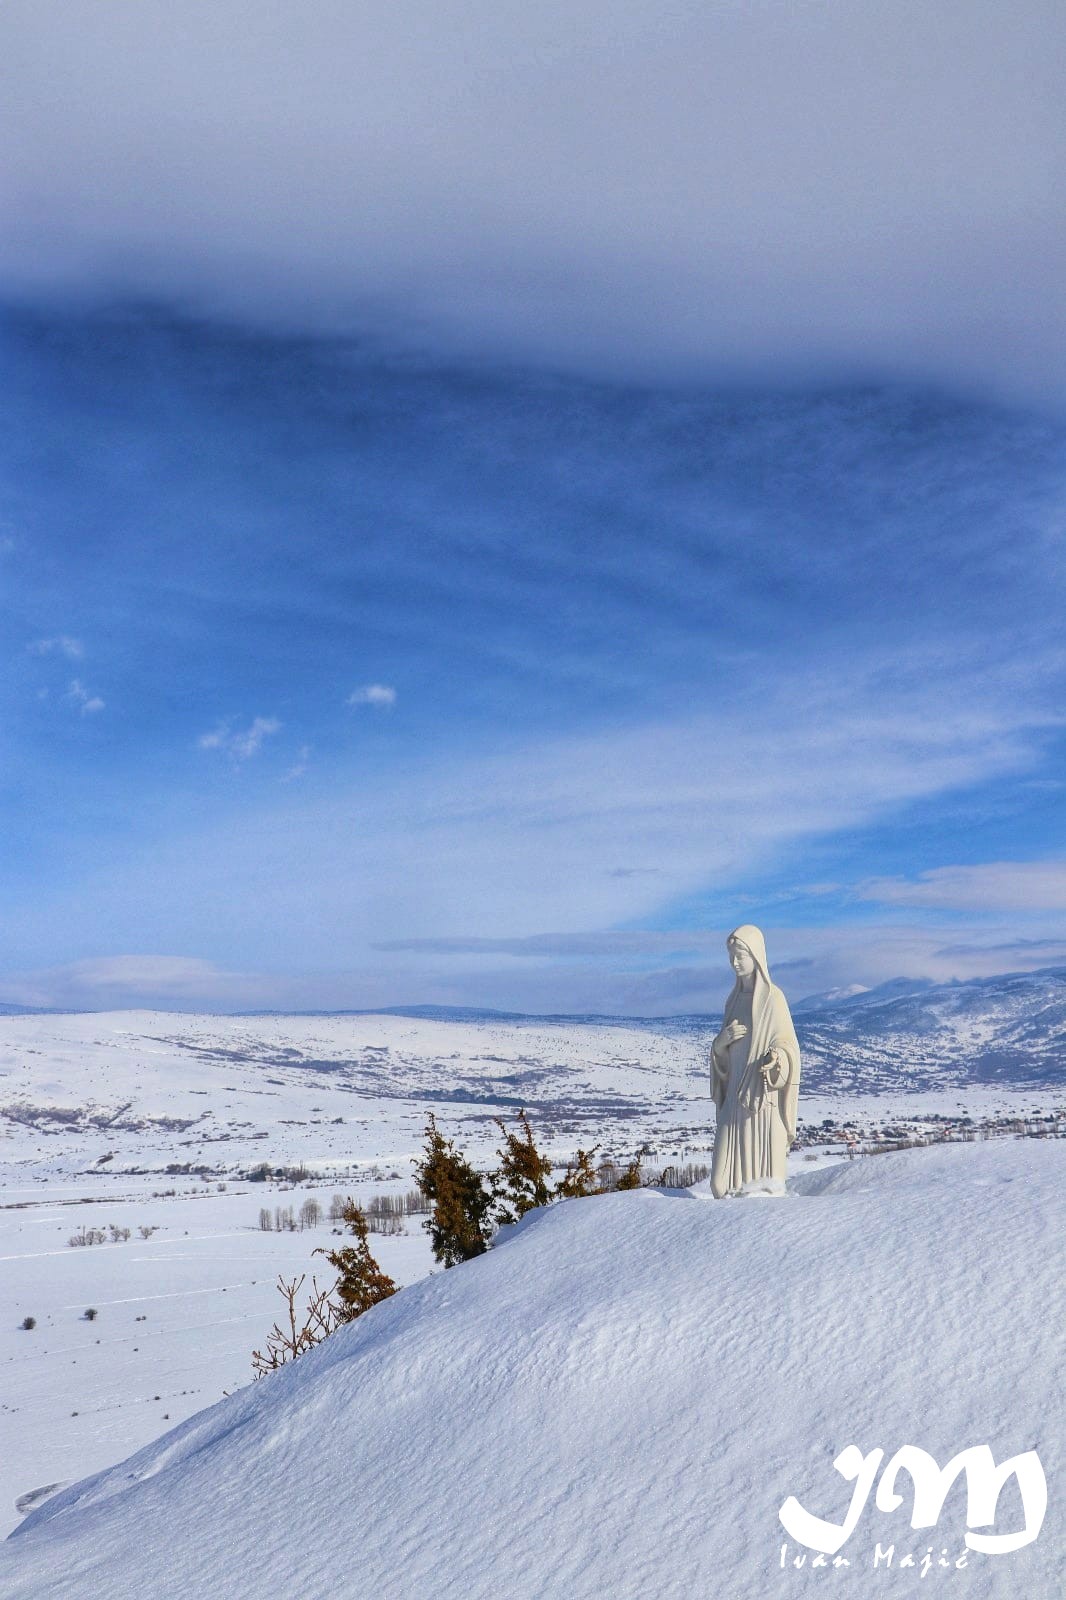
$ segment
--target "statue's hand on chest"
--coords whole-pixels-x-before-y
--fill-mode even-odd
[[[724,1054],[730,1046],[748,1037],[750,1030],[740,1019],[735,1018],[725,1024],[715,1041],[715,1048]]]

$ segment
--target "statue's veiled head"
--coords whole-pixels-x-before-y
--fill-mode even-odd
[[[730,940],[728,946],[730,961],[736,976],[742,980],[753,976],[756,969],[755,959],[749,947],[740,940]]]
[[[742,982],[752,978],[758,970],[769,982],[769,975],[764,937],[760,929],[753,925],[745,924],[735,929],[726,940],[731,964],[738,979]]]

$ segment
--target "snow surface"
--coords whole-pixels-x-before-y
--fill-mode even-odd
[[[540,1133],[566,1152],[605,1136],[613,1147],[628,1152],[649,1138],[673,1148],[711,1141],[705,1052],[689,1033],[668,1036],[634,1026],[444,1021],[393,1016],[227,1017],[141,1012],[0,1018],[0,1160],[18,1183],[17,1163],[24,1163],[33,1180],[84,1171],[108,1155],[115,1170],[155,1170],[183,1160],[225,1171],[264,1160],[302,1162],[324,1172],[359,1161],[406,1164],[421,1143],[428,1109],[464,1140],[490,1150],[499,1141],[492,1117],[529,1107]]]
[[[146,1179],[93,1180],[76,1188],[56,1184],[6,1192],[0,1222],[0,1538],[18,1523],[27,1496],[53,1483],[74,1481],[122,1459],[197,1411],[252,1381],[251,1351],[262,1343],[284,1305],[276,1290],[278,1274],[332,1282],[333,1272],[312,1250],[337,1245],[328,1222],[302,1232],[263,1232],[258,1226],[258,1209],[292,1206],[297,1214],[304,1199],[313,1196],[327,1211],[334,1188],[230,1183],[224,1193],[186,1178],[159,1182]],[[385,1270],[401,1285],[422,1278],[433,1265],[428,1239],[413,1216],[406,1237],[374,1237],[374,1251]],[[111,1224],[132,1229],[128,1242],[69,1249],[66,1241],[79,1230]],[[346,1182],[336,1188],[366,1201],[370,1195],[411,1186],[407,1183]],[[33,1332],[21,1331],[25,1316],[37,1319]],[[138,1237],[140,1225],[156,1229],[147,1241]],[[90,1306],[99,1314],[90,1322],[83,1314]]]
[[[532,1215],[486,1257],[412,1285],[290,1367],[193,1417],[121,1465],[45,1500],[0,1549],[0,1590],[8,1600],[159,1600],[354,1597],[392,1600],[692,1595],[751,1600],[802,1593],[911,1594],[917,1582],[940,1594],[1046,1600],[1060,1595],[1064,1552],[1062,1252],[1066,1142],[1005,1140],[911,1151],[813,1170],[794,1179],[786,1199],[710,1202],[693,1192],[638,1192],[565,1203]],[[963,1553],[964,1498],[953,1490],[935,1530],[911,1531],[907,1505],[888,1515],[870,1505],[844,1550],[850,1568],[782,1570],[779,1507],[792,1494],[814,1513],[842,1520],[851,1493],[831,1462],[851,1442],[865,1451],[919,1444],[942,1463],[967,1446],[989,1443],[998,1459],[1036,1448],[1049,1481],[1049,1509],[1038,1541],[1012,1556],[970,1555],[965,1570],[898,1568],[905,1552]],[[1004,1492],[998,1531],[1019,1526],[1018,1496]],[[895,1546],[895,1570],[871,1567],[876,1543]]]
[[[538,1137],[560,1161],[580,1143],[626,1159],[646,1144],[650,1169],[709,1159],[712,1124],[703,1056],[706,1027],[481,1017],[229,1017],[127,1012],[0,1019],[0,1460],[0,1534],[8,1532],[47,1486],[72,1481],[120,1460],[206,1405],[250,1382],[250,1350],[262,1342],[279,1308],[275,1279],[323,1268],[311,1251],[330,1242],[328,1227],[299,1234],[261,1233],[257,1210],[352,1192],[364,1203],[375,1193],[407,1188],[429,1108],[474,1158],[489,1163],[500,1138],[492,1117],[529,1105]],[[941,1089],[918,1092],[801,1097],[801,1126],[810,1129],[829,1116],[858,1134],[937,1127],[935,1116],[1011,1119],[1061,1110],[1062,1088],[961,1087],[952,1077]],[[374,1240],[381,1263],[398,1282],[409,1285],[432,1267],[427,1240],[414,1216],[405,1237]],[[262,1162],[308,1166],[311,1184],[248,1183],[246,1173]],[[132,1229],[129,1242],[71,1250],[66,1240],[80,1228],[113,1224]],[[808,1147],[791,1158],[792,1171],[808,1175],[826,1155]],[[26,1314],[38,1319],[32,1334],[19,1328]],[[148,1242],[137,1235],[145,1223],[157,1229]],[[88,1305],[100,1311],[94,1323],[82,1319]],[[910,1082],[905,1060],[894,1081]]]

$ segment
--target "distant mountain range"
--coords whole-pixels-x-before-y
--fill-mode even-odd
[[[804,1082],[808,1090],[873,1092],[906,1089],[941,1089],[958,1084],[1066,1086],[1066,967],[947,983],[900,977],[870,989],[851,987],[805,998],[792,1006],[804,1057]],[[704,1042],[718,1028],[720,1012],[660,1018],[560,1014],[537,1016],[464,1007],[415,1006],[300,1014],[325,1017],[388,1015],[461,1023],[622,1026],[668,1035],[695,1034]],[[43,1009],[0,1002],[0,1015],[39,1015]],[[294,1015],[261,1011],[242,1015]]]
[[[903,1089],[942,1089],[952,1084],[1066,1085],[1066,967],[939,984],[925,979],[897,978],[870,989],[854,986],[804,998],[793,1007],[804,1059],[804,1080],[808,1090],[873,1092]],[[620,1024],[667,1032],[704,1032],[718,1027],[718,1014],[696,1014],[662,1019],[558,1016],[533,1018],[456,1008],[394,1008],[397,1014],[444,1020]]]
[[[813,996],[795,1007],[797,1029],[805,1057],[805,1072],[810,1087],[862,1088],[889,1087],[933,1088],[949,1082],[993,1084],[1066,1084],[1066,968],[943,984],[898,978],[870,990],[833,999]]]

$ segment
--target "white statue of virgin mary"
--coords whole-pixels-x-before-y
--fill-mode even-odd
[[[723,1027],[712,1045],[711,1088],[718,1116],[710,1184],[715,1198],[742,1193],[783,1193],[787,1153],[796,1134],[800,1051],[788,1004],[782,992],[771,982],[763,933],[753,925],[740,925],[726,942],[737,981],[726,1003]]]

